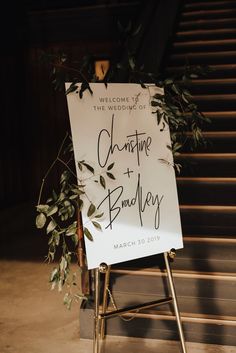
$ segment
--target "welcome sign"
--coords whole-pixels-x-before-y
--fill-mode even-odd
[[[93,240],[85,239],[87,259],[89,269],[95,268],[104,262],[109,265],[156,254],[183,247],[179,208],[172,152],[166,147],[171,144],[168,126],[158,125],[151,106],[152,97],[157,93],[164,93],[160,88],[151,85],[144,89],[138,84],[108,84],[107,88],[103,83],[90,83],[93,94],[86,90],[81,100],[77,92],[69,93],[67,97],[78,180],[84,187],[82,216],[84,225],[92,235]],[[93,168],[85,168],[81,168],[87,165]],[[66,87],[70,86],[69,82]]]

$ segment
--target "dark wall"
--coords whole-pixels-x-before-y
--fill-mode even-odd
[[[135,23],[143,23],[142,29],[137,45],[140,63],[144,63],[147,69],[155,70],[160,64],[176,13],[177,1],[174,6],[170,6],[171,1],[130,1],[124,2],[118,1],[108,2],[104,5],[101,1],[86,7],[81,1],[81,7],[70,7],[68,2],[59,1],[43,2],[27,1],[23,4],[9,3],[1,14],[2,50],[1,59],[2,95],[3,99],[1,148],[0,163],[0,202],[1,208],[23,202],[31,201],[37,203],[37,198],[43,177],[57,153],[60,144],[65,134],[69,129],[69,123],[65,96],[63,92],[55,92],[51,84],[50,73],[50,68],[42,64],[39,59],[42,51],[55,53],[62,49],[70,56],[78,59],[89,52],[99,56],[114,57],[120,50],[118,43],[119,35],[117,22],[127,23],[130,19]],[[58,175],[59,170],[55,169],[48,181],[47,185],[51,190]],[[166,21],[157,20],[161,11],[166,17]]]

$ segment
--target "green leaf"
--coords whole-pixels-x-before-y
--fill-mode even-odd
[[[40,229],[43,228],[46,222],[46,215],[45,217],[44,213],[39,213],[41,214],[37,215],[36,220],[36,227]]]
[[[83,201],[84,200],[79,199],[78,202],[78,209],[81,210],[82,209],[84,204]]]
[[[55,205],[51,205],[53,206],[49,207],[47,214],[47,216],[50,216],[54,214],[58,211],[58,207]]]
[[[73,83],[72,83],[66,91],[66,95],[77,90],[78,88],[78,86]]]
[[[94,168],[88,164],[84,162],[81,162],[81,164],[83,164],[93,175],[94,173]]]
[[[88,240],[93,241],[93,237],[89,230],[85,227],[84,228],[84,234],[87,238]]]
[[[65,171],[61,174],[60,182],[62,185],[63,182],[68,180],[69,176],[69,172],[67,170]]]
[[[55,281],[53,280],[57,279],[59,274],[58,273],[58,269],[56,268],[54,268],[51,273],[50,278],[50,282]]]
[[[129,57],[128,61],[129,61],[130,68],[133,70],[135,69],[135,61],[134,57]]]
[[[142,88],[145,89],[148,87],[146,86],[145,85],[140,79],[139,82]]]
[[[46,233],[48,234],[53,231],[56,227],[57,226],[56,222],[52,219],[48,225],[47,228]]]
[[[75,221],[74,223],[69,226],[66,232],[66,235],[69,236],[76,234],[77,230],[77,222]]]
[[[102,230],[102,229],[101,225],[97,222],[96,221],[92,221],[92,223],[95,227],[96,229],[101,230]]]
[[[56,246],[59,246],[60,241],[60,237],[59,233],[55,230],[53,231],[53,235],[54,241]]]
[[[188,104],[189,102],[184,94],[181,95],[184,102]]]
[[[142,27],[142,24],[139,24],[137,28],[132,32],[132,36],[136,36],[140,31]]]
[[[109,178],[115,180],[115,178],[113,174],[109,172],[106,173]]]
[[[74,194],[70,196],[69,199],[72,200],[79,198],[77,197],[79,196]]]
[[[153,97],[155,99],[161,99],[161,100],[165,97],[163,96],[165,95],[161,94],[156,93]]]
[[[77,234],[73,234],[71,237],[72,240],[75,246],[79,245],[78,244],[78,238]]]
[[[174,166],[178,174],[180,173],[182,165],[177,163],[178,164],[174,164]]]
[[[52,194],[53,200],[56,201],[58,196],[57,195],[55,191],[53,189]]]
[[[65,271],[66,269],[68,264],[66,258],[63,256],[62,255],[61,260],[59,266],[60,267],[60,271]]]
[[[93,95],[93,92],[88,82],[87,81],[83,81],[80,87],[79,96],[82,100],[83,94],[83,93],[85,90],[89,90],[90,94]]]
[[[100,179],[100,183],[105,190],[106,187],[106,183],[104,178],[101,174]]]
[[[190,74],[190,78],[195,79],[193,78],[198,78],[199,76],[199,75],[192,73]]]
[[[169,79],[167,79],[164,81],[165,85],[168,85],[173,84],[173,79],[167,78]]]
[[[154,107],[161,106],[161,104],[159,102],[155,101],[151,101],[151,106]]]
[[[115,163],[113,163],[109,165],[107,169],[107,170],[111,170],[114,166]]]
[[[41,204],[36,206],[38,212],[48,213],[47,212],[49,208],[49,205],[45,204],[46,205]]]
[[[72,299],[71,295],[68,294],[70,293],[66,293],[63,299],[63,303],[69,311],[71,308],[72,303]]]
[[[103,213],[96,215],[95,218],[100,218],[105,214]]]
[[[91,203],[88,210],[87,215],[89,218],[93,213],[94,215],[94,213],[96,210],[95,206],[93,206],[95,205]]]

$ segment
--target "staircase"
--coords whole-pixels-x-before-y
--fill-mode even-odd
[[[235,0],[216,1],[212,0],[203,2],[191,0],[187,0],[182,2],[182,7],[176,32],[167,61],[166,71],[171,75],[180,71],[186,63],[192,65],[208,65],[212,70],[207,77],[194,79],[190,88],[194,100],[198,105],[200,110],[212,121],[204,133],[209,143],[206,149],[201,148],[193,153],[187,151],[179,157],[183,167],[181,175],[177,180],[185,248],[177,252],[177,257],[172,265],[173,273],[184,329],[186,340],[190,341],[232,345],[236,345],[236,261],[235,257],[236,243],[236,4]],[[143,302],[150,301],[167,295],[166,278],[160,266],[161,254],[142,260],[132,261],[112,268],[111,274],[112,290],[117,307]],[[146,310],[132,314],[127,314],[122,318],[112,318],[107,321],[107,334],[179,340],[172,308],[167,305],[157,309]]]

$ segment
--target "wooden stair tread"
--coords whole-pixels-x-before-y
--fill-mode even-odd
[[[174,42],[173,44],[173,48],[178,48],[191,47],[198,46],[196,47],[203,46],[225,46],[230,45],[228,44],[235,45],[236,43],[236,39],[234,38],[232,39],[211,39],[213,40],[206,39],[198,40],[186,41],[182,41]]]
[[[229,84],[236,84],[236,78],[217,78],[209,79],[210,78],[203,79],[197,78],[192,80],[191,79],[190,85],[212,85]]]
[[[221,72],[225,74],[228,72],[230,73],[232,71],[236,70],[236,64],[232,63],[229,63],[225,64],[208,64],[207,67],[213,71],[209,73],[212,74],[220,72]],[[185,69],[185,67],[181,64],[177,66],[171,65],[169,65],[166,69],[165,68],[166,72],[176,73],[180,72],[184,73]]]
[[[230,100],[236,100],[236,94],[205,94],[203,95],[194,95],[191,97],[195,100],[219,100],[217,101],[221,100],[225,101]]]
[[[209,1],[201,2],[203,1],[195,2],[185,3],[184,5],[184,9],[188,9],[189,10],[198,8],[203,9],[201,8],[218,7],[227,7],[227,6],[231,7],[232,5],[236,6],[236,4],[230,0],[226,0],[224,1]]]
[[[213,244],[211,243],[220,244],[236,244],[236,240],[235,238],[223,237],[206,237],[198,236],[200,237],[192,236],[186,236],[185,234],[184,238],[184,242],[187,243],[208,243]]]
[[[207,29],[197,29],[185,31],[180,31],[176,33],[175,38],[179,41],[182,37],[203,36],[207,37],[208,35],[213,36],[215,36],[221,34],[225,35],[230,34],[236,34],[236,28],[221,28],[217,29],[212,29],[211,30]]]
[[[217,138],[228,138],[230,137],[235,138],[236,136],[236,131],[203,131],[202,133],[204,137],[208,138],[212,137]],[[191,134],[190,132],[189,134]]]
[[[219,16],[234,16],[235,13],[236,15],[236,9],[234,8],[224,9],[224,8],[222,9],[210,9],[198,10],[186,11],[182,12],[182,19],[189,18],[196,18],[194,17],[200,18],[211,17],[216,15]]]
[[[184,205],[182,204],[178,207],[180,207],[180,210],[195,211],[195,210],[203,212],[212,212],[212,211],[220,213],[224,212],[231,213],[236,213],[236,206],[232,205],[228,206],[228,205],[190,205]]]
[[[221,183],[225,184],[226,183],[236,183],[236,177],[178,177],[176,178],[177,182],[183,182],[200,183],[217,183],[217,184]]]
[[[177,277],[182,278],[193,278],[204,279],[219,280],[231,281],[236,282],[236,273],[221,272],[217,273],[210,272],[196,271],[177,270],[173,269],[172,272],[173,276],[177,278]],[[111,273],[118,274],[126,275],[139,276],[160,276],[158,277],[166,276],[166,271],[161,270],[157,268],[126,268],[120,267],[122,268],[111,268]]]
[[[198,58],[204,57],[204,58],[215,56],[219,57],[223,57],[223,58],[227,56],[230,57],[235,57],[236,55],[236,51],[234,50],[230,51],[217,51],[203,52],[205,51],[197,52],[192,52],[184,53],[172,54],[171,57],[172,60],[176,58],[184,58],[188,56],[189,57],[200,57]]]
[[[203,28],[208,27],[206,28],[213,26],[220,26],[231,25],[236,23],[236,19],[234,18],[218,18],[216,19],[204,19],[181,21],[179,24],[179,30],[180,28],[197,27],[201,27],[199,28],[205,27]]]
[[[232,160],[236,159],[236,153],[182,153],[178,156],[178,160],[180,158],[186,158],[186,157],[190,158],[194,158],[211,159],[227,159]]]
[[[232,118],[236,118],[236,111],[214,111],[210,112],[211,111],[207,112],[203,112],[203,113],[206,117],[213,118],[219,118],[223,117]]]

